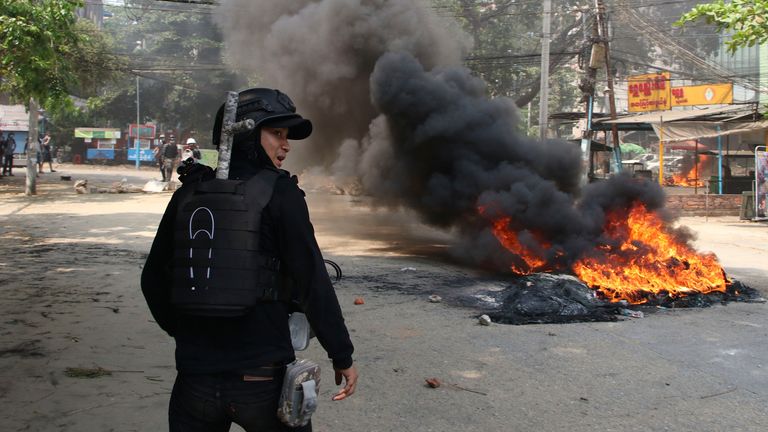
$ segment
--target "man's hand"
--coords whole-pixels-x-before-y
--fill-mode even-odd
[[[341,385],[342,381],[342,377],[344,377],[345,383],[345,387],[340,392],[333,396],[332,400],[337,401],[342,400],[352,395],[355,391],[358,378],[358,373],[354,365],[346,369],[335,370],[335,379],[336,385]]]

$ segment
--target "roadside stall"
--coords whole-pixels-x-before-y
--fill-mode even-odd
[[[754,104],[740,104],[679,111],[654,112],[637,115],[621,116],[614,120],[595,120],[595,130],[606,130],[615,124],[628,130],[632,128],[643,129],[652,129],[658,137],[660,146],[657,152],[668,160],[661,159],[663,166],[670,178],[665,175],[664,183],[675,181],[678,176],[682,181],[695,176],[696,185],[705,189],[708,185],[709,193],[722,194],[735,194],[752,190],[754,177],[754,150],[756,146],[765,144],[768,121],[761,118]],[[679,161],[670,151],[679,152],[682,157],[690,160],[688,172],[683,172],[674,164]],[[708,174],[709,184],[704,183]]]
[[[14,154],[14,166],[19,167],[26,166],[25,142],[28,136],[29,124],[29,115],[23,105],[0,105],[0,129],[2,130],[3,136],[7,138],[9,134],[13,134],[14,140],[16,143],[16,148]]]
[[[140,162],[155,163],[154,147],[161,144],[159,141],[155,144],[156,126],[152,124],[131,124],[129,127],[129,136],[131,139],[131,144],[127,149],[127,160],[135,162],[137,166]],[[136,155],[138,151],[139,158],[137,163]]]
[[[75,138],[82,138],[85,145],[85,150],[84,155],[80,152],[75,152],[72,157],[73,163],[77,164],[84,162],[83,155],[87,161],[98,162],[114,161],[119,158],[119,150],[124,147],[121,140],[122,135],[120,129],[112,128],[76,128],[74,132]]]

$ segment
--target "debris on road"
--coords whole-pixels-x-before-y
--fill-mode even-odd
[[[365,304],[365,302],[363,298],[361,297],[356,297],[354,300],[354,304],[357,305],[361,305]]]
[[[159,181],[155,180],[151,180],[146,183],[142,189],[145,192],[165,192],[168,188],[168,182]]]
[[[87,179],[81,179],[76,181],[74,185],[74,189],[77,194],[84,194],[89,193],[88,187],[88,183]]]
[[[65,370],[65,375],[69,377],[78,378],[99,378],[103,376],[110,376],[114,373],[144,373],[144,370],[109,370],[98,366],[93,368],[71,367],[67,367]]]
[[[117,182],[113,182],[109,187],[89,187],[87,179],[80,179],[75,181],[74,185],[74,189],[77,194],[110,193],[134,193],[143,192],[143,189],[132,184],[128,183],[126,179]]]
[[[634,318],[644,318],[644,313],[640,311],[636,311],[624,308],[621,308],[619,311],[621,315]]]
[[[456,384],[446,382],[445,385],[452,388],[469,392],[481,395],[487,396],[487,393],[475,390],[470,389]],[[425,379],[426,385],[431,388],[439,388],[443,383],[437,378],[434,377]]]
[[[430,295],[428,298],[430,302],[435,303],[439,303],[443,300],[442,299],[439,295]]]
[[[487,315],[484,314],[479,317],[478,320],[481,325],[488,326],[492,323],[491,318]]]
[[[98,378],[104,376],[108,376],[112,375],[112,372],[100,367],[90,368],[70,367],[65,368],[65,375],[69,377],[78,378]]]

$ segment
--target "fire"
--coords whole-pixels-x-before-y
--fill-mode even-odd
[[[714,255],[698,253],[688,245],[678,240],[666,229],[662,220],[654,213],[648,211],[642,204],[636,203],[629,210],[617,211],[610,214],[604,228],[604,234],[608,241],[575,262],[572,266],[573,273],[603,297],[612,302],[624,300],[634,304],[644,303],[657,296],[676,298],[695,293],[725,292],[726,286],[725,274]],[[513,231],[510,217],[502,216],[492,221],[492,230],[501,245],[521,259],[519,263],[510,264],[510,269],[517,274],[552,271],[556,267],[547,262],[537,250],[544,250],[551,247],[537,235],[531,235],[538,247],[527,246],[520,241],[520,232]],[[480,213],[485,215],[485,209],[480,207]]]
[[[517,232],[512,229],[512,219],[506,216],[502,216],[492,220],[492,231],[495,237],[498,239],[502,246],[519,258],[518,262],[510,263],[510,269],[514,274],[523,275],[549,270],[547,262],[541,255],[525,245],[520,240],[520,235],[524,232]],[[531,241],[544,248],[548,247],[548,243],[538,236],[526,231],[525,235],[532,238]],[[480,206],[478,209],[479,214],[491,218],[488,214],[487,207]]]
[[[725,274],[714,255],[700,254],[687,245],[675,239],[666,229],[658,216],[650,212],[641,204],[634,204],[625,217],[622,211],[611,214],[605,228],[605,233],[614,243],[603,246],[591,256],[582,258],[573,265],[573,271],[580,279],[612,301],[624,300],[637,304],[647,302],[650,297],[664,295],[675,298],[694,293],[725,292],[726,286]]]
[[[504,217],[494,221],[492,230],[495,236],[505,248],[519,257],[522,261],[522,265],[513,263],[510,265],[510,269],[517,274],[530,274],[537,271],[542,271],[548,262],[520,243],[517,233],[508,228],[511,221],[510,217]]]
[[[709,161],[708,156],[702,154],[697,164],[685,173],[681,174],[676,174],[666,180],[666,183],[671,186],[696,187],[704,187],[705,183],[701,178],[702,171]]]

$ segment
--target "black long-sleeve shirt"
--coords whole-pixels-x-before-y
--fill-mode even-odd
[[[295,359],[288,326],[289,305],[281,302],[266,302],[257,304],[247,315],[237,318],[212,318],[186,315],[175,310],[170,303],[172,280],[171,264],[174,248],[174,222],[178,204],[179,190],[171,199],[162,219],[142,273],[141,286],[151,312],[157,323],[176,340],[176,362],[178,371],[186,373],[245,372],[255,367],[277,364],[287,364]],[[328,354],[336,369],[345,369],[352,365],[353,347],[336,296],[315,238],[303,192],[299,188],[295,179],[282,172],[276,182],[273,195],[262,215],[260,247],[266,255],[277,256],[281,261],[281,271],[293,279],[303,309],[317,338]],[[244,180],[255,173],[247,169],[240,178]]]

